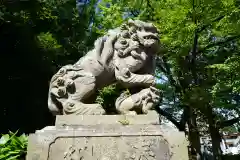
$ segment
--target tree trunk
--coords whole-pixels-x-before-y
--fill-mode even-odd
[[[212,142],[212,148],[213,156],[214,160],[221,160],[222,158],[222,153],[220,145],[221,141],[221,135],[220,135],[218,126],[216,126],[216,125],[213,113],[212,112],[212,108],[209,106],[207,109],[207,118],[209,126],[209,130]]]
[[[196,155],[191,157],[192,160],[201,160],[203,159],[202,155],[201,150],[200,135],[197,127],[196,119],[196,115],[194,113],[193,109],[189,107],[189,112],[188,127],[189,131],[188,132],[189,141],[190,143],[191,155]]]

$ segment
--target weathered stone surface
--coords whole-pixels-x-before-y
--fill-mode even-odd
[[[57,127],[46,127],[45,129],[37,131],[36,133],[29,136],[29,142],[27,160],[140,160],[188,160],[187,149],[187,142],[183,133],[181,133],[167,126],[159,125],[159,122],[155,124],[151,123],[156,121],[157,116],[151,115],[124,116],[123,115],[117,116],[105,116],[101,122],[102,123],[95,124],[95,120],[100,116],[92,116],[92,123],[87,120],[91,119],[91,116],[83,117],[80,120],[78,124],[76,123],[77,117],[72,121],[68,121],[66,125],[61,125],[63,121],[66,117],[58,117],[57,123]],[[141,118],[145,119],[141,124],[138,120]],[[124,122],[117,123],[118,118]],[[129,121],[132,123],[126,123],[123,121]]]
[[[32,135],[30,140],[34,145],[34,147],[29,146],[29,150],[28,159],[34,156],[36,157],[37,155],[43,160],[62,160],[72,158],[74,158],[70,156],[76,156],[78,160],[83,156],[85,160],[92,160],[97,159],[101,160],[103,157],[107,158],[111,160],[140,159],[136,157],[144,156],[154,160],[157,159],[164,160],[170,159],[170,152],[169,147],[167,143],[162,136],[159,136],[159,134],[154,127],[138,126],[136,127],[118,126],[115,125],[108,128],[103,128],[95,129],[99,126],[95,126],[94,128],[83,127],[73,130],[69,129],[65,130],[50,131],[42,133],[38,133],[34,135]],[[76,150],[73,154],[70,150],[72,149]],[[148,129],[150,130],[148,133]]]
[[[136,116],[132,115],[95,115],[96,116],[88,115],[64,115],[56,116],[56,121],[55,125],[58,127],[65,126],[76,126],[80,124],[82,125],[86,125],[105,124],[119,124],[126,123],[130,125],[133,124],[145,124],[158,125],[160,124],[160,120],[158,115],[154,110],[147,115],[140,115]]]
[[[63,66],[52,78],[50,82],[48,101],[48,106],[51,112],[55,115],[100,115],[105,114],[105,111],[100,104],[94,104],[94,98],[93,98],[95,91],[114,83],[117,83],[129,89],[131,95],[124,93],[116,100],[116,110],[122,114],[132,114],[142,113],[146,114],[148,110],[153,109],[156,104],[158,104],[161,99],[161,92],[156,89],[156,84],[154,75],[155,71],[155,57],[159,49],[159,38],[157,28],[152,23],[148,23],[137,20],[129,20],[128,22],[120,27],[110,31],[107,35],[98,38],[95,42],[94,48],[81,58],[75,64]]]

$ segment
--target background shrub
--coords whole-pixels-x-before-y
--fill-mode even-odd
[[[16,133],[10,132],[11,133],[2,135],[1,139],[0,140],[0,160],[24,160],[27,152],[27,136],[24,134],[20,135],[22,136],[17,136],[17,131]]]

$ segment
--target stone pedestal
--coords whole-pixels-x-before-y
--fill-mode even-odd
[[[27,160],[188,160],[187,147],[187,142],[184,134],[170,127],[159,124],[159,119],[157,115],[147,115],[126,116],[122,115],[101,115],[63,116],[56,116],[56,125],[51,127],[47,127],[29,136],[29,142]]]

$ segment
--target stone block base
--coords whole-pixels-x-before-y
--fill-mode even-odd
[[[184,133],[179,132],[167,126],[160,125],[158,119],[158,115],[145,115],[127,116],[117,115],[111,116],[105,115],[103,116],[94,115],[90,116],[58,116],[56,120],[56,126],[52,127],[47,127],[29,136],[29,140],[27,160],[188,160],[187,143]]]

